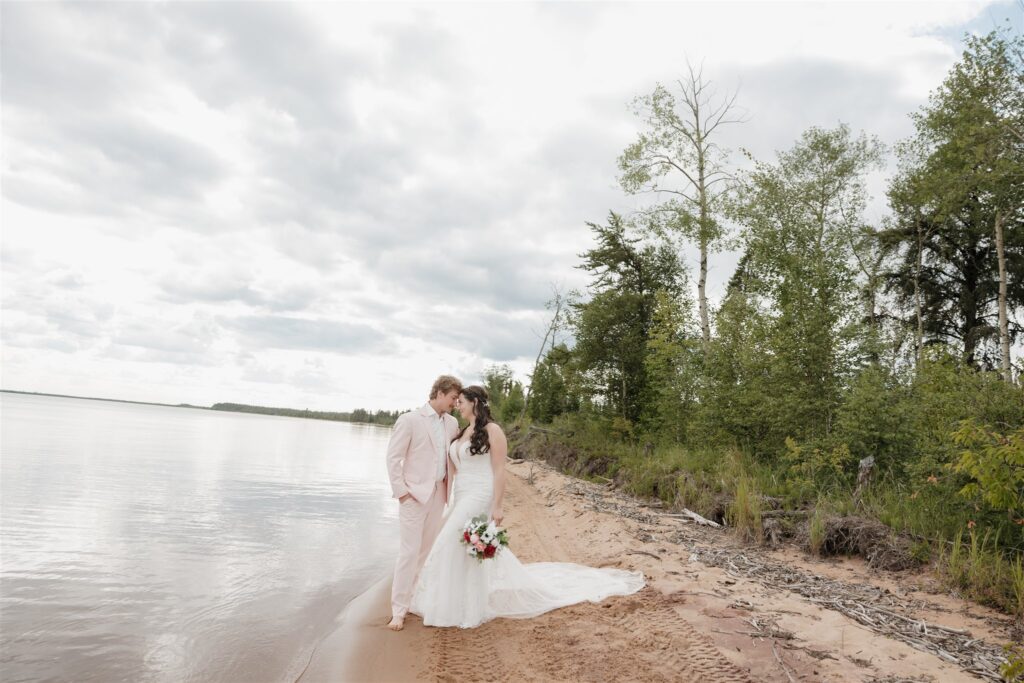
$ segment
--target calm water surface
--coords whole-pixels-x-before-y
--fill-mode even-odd
[[[383,459],[389,429],[303,419],[0,393],[0,678],[4,681],[293,681],[346,603],[389,570],[395,547],[397,507],[390,498]]]

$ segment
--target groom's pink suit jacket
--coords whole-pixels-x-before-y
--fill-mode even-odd
[[[448,446],[458,433],[458,421],[448,413],[442,414],[445,444],[437,444],[435,431],[430,420],[436,419],[434,410],[427,404],[420,409],[401,415],[395,423],[386,458],[388,471],[394,498],[399,498],[409,492],[419,503],[426,503],[434,491],[437,471],[438,450],[443,447],[445,454],[445,503],[450,499],[451,485],[451,461],[447,456]]]

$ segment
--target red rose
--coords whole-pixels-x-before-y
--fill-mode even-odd
[[[484,558],[492,558],[495,554],[496,550],[495,546],[490,545],[485,548],[484,554]]]
[[[465,542],[469,543],[470,541],[470,535],[468,531],[465,531],[464,534],[464,538]]]

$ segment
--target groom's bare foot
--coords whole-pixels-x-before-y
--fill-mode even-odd
[[[403,629],[404,625],[404,618],[396,616],[394,616],[388,624],[388,628],[394,631],[399,631]]]

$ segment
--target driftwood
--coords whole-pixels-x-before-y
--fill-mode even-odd
[[[665,513],[661,515],[662,517],[679,518],[685,518],[690,519],[698,524],[715,528],[722,528],[722,525],[716,522],[709,520],[698,514],[684,507],[681,513]]]
[[[791,673],[784,663],[781,657],[777,651],[773,641],[771,648],[774,655],[777,661],[783,670],[786,675],[788,680],[792,683],[796,683],[796,682]]]
[[[742,633],[754,637],[769,638],[787,640],[791,640],[795,638],[793,633],[783,629],[778,626],[778,616],[762,616],[759,618],[753,617],[744,620],[752,626],[755,630]]]
[[[626,552],[629,554],[639,554],[648,556],[660,561],[663,559],[655,554],[647,551],[639,550],[631,550]]]

